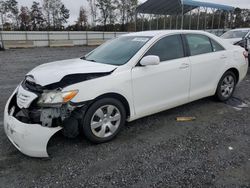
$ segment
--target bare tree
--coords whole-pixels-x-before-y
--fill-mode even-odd
[[[110,25],[114,25],[115,22],[117,18],[116,16],[116,12],[118,0],[112,0],[109,2],[111,2],[108,6],[109,15],[108,17],[109,23]]]
[[[133,22],[135,17],[134,15],[135,15],[136,8],[138,5],[138,0],[130,0],[128,1],[127,12],[127,22]]]
[[[37,30],[42,28],[45,20],[44,17],[43,13],[42,12],[42,8],[39,3],[34,1],[31,7],[30,16],[31,21],[32,25],[32,30]]]
[[[18,4],[16,0],[9,0],[3,1],[5,0],[0,0],[0,14],[2,25],[7,24],[5,23],[9,22],[7,23],[13,27],[14,27],[18,28],[19,24],[18,15],[19,11],[18,8]]]
[[[67,20],[69,17],[70,16],[69,11],[61,1],[62,0],[43,0],[43,8],[45,12],[46,19],[48,27],[48,29],[51,29],[51,25],[53,25],[53,28],[56,29],[61,29],[62,25],[67,22]]]
[[[87,26],[87,13],[83,6],[80,7],[79,16],[77,21],[77,25],[80,26],[81,31],[82,30],[84,29],[82,28]]]
[[[118,0],[117,5],[118,3],[117,7],[119,11],[121,18],[121,30],[125,30],[125,23],[127,19],[127,11],[129,7],[127,6],[129,6],[128,1],[130,0]]]
[[[6,20],[5,21],[5,17],[8,11],[8,8],[6,2],[2,0],[0,0],[0,14],[2,27],[3,27]]]
[[[64,4],[61,4],[60,10],[58,16],[57,14],[58,18],[57,16],[58,22],[58,26],[61,27],[63,26],[63,24],[67,23],[67,18],[68,20],[70,16],[69,9],[66,8]]]
[[[92,26],[96,26],[97,11],[96,0],[87,0],[90,8],[90,12],[91,18]]]
[[[96,0],[96,5],[99,9],[100,10],[100,14],[101,14],[99,18],[99,21],[103,24],[105,32],[107,30],[107,26],[108,20],[110,24],[113,24],[115,18],[114,13],[115,8],[114,3],[116,1],[112,0]]]
[[[26,7],[22,6],[20,10],[19,18],[20,20],[20,26],[21,24],[20,29],[22,30],[26,30],[24,31],[28,30],[30,23],[31,19],[30,18],[30,13],[28,7]]]
[[[50,9],[54,8],[52,6],[52,2],[49,0],[43,0],[43,9],[45,13],[47,26],[47,29],[50,30],[51,24],[51,14],[52,10]]]

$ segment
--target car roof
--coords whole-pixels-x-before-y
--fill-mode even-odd
[[[250,28],[236,28],[238,29],[228,30],[231,31],[243,31],[250,30]]]
[[[193,34],[208,34],[208,32],[196,30],[155,30],[151,31],[148,31],[136,32],[123,35],[124,36],[138,36],[153,37],[165,35],[176,34],[195,33]]]
[[[137,37],[135,36],[141,37],[145,37],[160,38],[166,35],[177,34],[200,34],[205,35],[215,40],[221,44],[224,48],[228,49],[233,47],[233,45],[227,42],[226,41],[226,40],[220,38],[215,35],[208,32],[203,31],[199,30],[154,30],[152,31],[148,31],[136,32],[123,35],[121,36],[128,36]]]

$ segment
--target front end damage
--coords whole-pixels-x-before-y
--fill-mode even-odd
[[[79,121],[82,117],[83,114],[84,104],[76,105],[72,104],[69,102],[53,104],[52,105],[46,104],[39,104],[39,100],[41,100],[42,96],[46,91],[33,84],[29,83],[25,80],[15,91],[9,99],[6,105],[4,113],[4,129],[8,138],[18,150],[27,155],[33,157],[48,157],[47,149],[47,145],[50,139],[54,134],[62,129],[64,134],[69,137],[74,137],[78,135],[79,131]]]
[[[51,137],[57,132],[61,130],[66,137],[76,137],[79,133],[79,128],[82,122],[85,111],[92,101],[80,101],[74,104],[72,99],[80,92],[77,87],[75,90],[65,90],[68,86],[94,79],[110,75],[117,67],[116,66],[90,62],[80,59],[74,59],[72,60],[68,60],[50,63],[38,66],[27,74],[23,82],[19,85],[6,104],[4,115],[4,126],[6,134],[15,147],[28,156],[37,157],[48,157],[47,148],[46,150],[47,144]]]

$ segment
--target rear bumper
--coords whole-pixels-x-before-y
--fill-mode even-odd
[[[14,117],[8,112],[10,101],[15,93],[14,91],[14,93],[10,98],[7,103],[5,107],[4,114],[4,129],[7,136],[16,148],[24,154],[33,157],[48,157],[47,148],[47,146],[48,142],[53,135],[57,132],[63,128],[59,127],[51,128],[47,127],[43,127],[39,124],[28,124],[21,122]]]

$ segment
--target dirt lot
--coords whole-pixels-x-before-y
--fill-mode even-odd
[[[129,123],[122,132],[114,141],[99,145],[94,145],[80,137],[71,140],[64,138],[61,134],[57,134],[50,142],[49,147],[50,159],[38,159],[26,157],[16,150],[6,137],[3,128],[3,110],[6,101],[15,87],[29,70],[40,64],[52,61],[72,58],[81,56],[91,49],[84,47],[75,47],[71,48],[45,48],[10,50],[0,53],[0,109],[1,113],[0,122],[0,187],[130,187],[250,187],[250,108],[233,108],[243,101],[250,106],[250,75],[238,86],[234,99],[227,104],[214,102],[213,98],[208,98]],[[197,121],[182,123],[175,122],[175,117],[184,115],[197,117]]]

